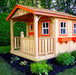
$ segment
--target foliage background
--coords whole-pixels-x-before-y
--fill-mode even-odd
[[[6,18],[8,14],[9,13],[0,13],[0,46],[5,46],[3,45],[7,46],[5,45],[10,45],[10,22],[8,22],[7,23]]]
[[[6,17],[10,14],[5,12],[4,13],[0,13],[0,46],[6,46],[10,45],[10,22],[7,22],[6,19]],[[21,31],[24,31],[24,35],[26,36],[26,24],[23,22],[16,22],[14,25],[14,36],[20,36]]]
[[[23,31],[25,36],[26,36],[26,24],[23,22],[16,22],[14,25],[14,36],[20,36],[21,35],[21,31]]]
[[[43,8],[47,9],[52,10],[63,12],[71,14],[76,15],[76,0],[0,0],[0,46],[5,46],[10,45],[10,22],[6,22],[6,18],[13,9],[17,3],[20,4],[26,5],[29,6]],[[24,31],[25,37],[26,35],[26,27],[25,23],[21,22],[17,22],[14,26],[14,36],[20,36],[20,32],[23,31]]]

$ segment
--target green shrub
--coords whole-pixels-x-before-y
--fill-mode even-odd
[[[43,72],[45,74],[48,75],[48,72],[53,70],[53,69],[50,64],[49,66],[44,59],[43,61],[39,61],[37,62],[31,63],[31,69],[32,73],[33,73],[37,74],[42,75]]]
[[[76,51],[74,51],[70,54],[76,58]]]
[[[9,63],[14,63],[12,62],[16,61],[21,59],[17,56],[15,56],[11,58],[11,62]]]
[[[0,13],[0,46],[5,46],[10,45],[10,22],[8,22],[6,21],[6,17],[7,17],[9,13]]]
[[[27,61],[21,61],[20,65],[27,65]]]
[[[69,64],[73,65],[75,62],[74,63],[75,57],[73,56],[71,56],[71,54],[67,52],[59,54],[56,58],[56,61],[60,64],[65,65],[69,65]]]
[[[25,36],[26,36],[26,24],[23,22],[16,22],[14,25],[14,36],[21,36],[21,31],[23,31]]]
[[[9,14],[10,13],[0,13],[0,46],[6,46],[10,45],[10,22],[7,22],[6,19]],[[14,36],[20,36],[21,31],[24,31],[25,37],[26,35],[26,24],[23,22],[16,22],[14,25]]]

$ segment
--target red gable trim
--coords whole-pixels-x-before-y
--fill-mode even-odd
[[[12,12],[10,14],[6,19],[7,22],[9,19],[18,8],[22,9],[29,12],[34,14],[34,11],[30,9],[23,7],[19,5],[16,5]]]
[[[55,14],[50,13],[40,12],[35,11],[35,14],[48,16],[57,17],[63,18],[76,20],[76,18],[72,17],[66,16]]]
[[[9,19],[16,10],[18,8],[17,4],[16,6],[6,19],[7,22]]]

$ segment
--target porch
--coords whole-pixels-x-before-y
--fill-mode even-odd
[[[54,44],[55,43],[54,34],[52,32],[55,32],[53,31],[55,30],[51,31],[50,26],[53,30],[54,29],[54,25],[48,25],[51,24],[51,22],[50,22],[52,17],[48,17],[48,19],[47,16],[44,15],[44,16],[33,14],[32,12],[28,12],[24,10],[20,9],[17,9],[14,13],[12,17],[9,19],[8,19],[9,17],[9,15],[7,19],[9,20],[10,20],[11,26],[11,53],[25,58],[35,61],[41,60],[48,59],[55,57],[55,51],[54,47],[55,49]],[[18,36],[14,37],[14,34],[13,27],[15,23],[16,22],[25,22],[26,26],[26,36],[24,36],[24,32],[22,30],[21,35],[19,38]],[[40,18],[42,18],[43,21],[43,17],[44,18],[46,22],[46,18],[47,19],[48,23],[47,21],[48,24],[47,35],[49,32],[49,35],[48,36],[44,36],[44,35],[39,37],[39,25],[40,27],[39,22]],[[29,34],[29,29],[28,25],[29,27],[28,20],[31,19],[33,20],[33,31],[31,31],[33,35],[29,35],[30,33]],[[40,32],[40,35],[42,35],[42,32]],[[50,33],[51,33],[53,34],[51,36]]]
[[[37,57],[36,55],[35,46],[35,42],[34,38],[26,37],[14,37],[14,50],[11,50],[11,53],[25,58],[35,61],[41,60],[48,59],[55,57],[54,50],[54,38],[52,37],[42,38],[38,38],[38,48]],[[21,36],[23,36],[23,32],[22,31]]]

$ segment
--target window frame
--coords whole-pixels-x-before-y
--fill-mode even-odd
[[[52,21],[49,20],[45,21],[41,21],[41,36],[50,36],[51,34],[50,28],[51,22]],[[48,32],[48,34],[43,34],[43,29],[49,29]],[[43,23],[48,23],[48,28],[43,28]]]
[[[68,34],[68,21],[63,20],[59,20],[59,36],[67,36]],[[64,23],[66,23],[66,28],[63,27],[62,29],[66,29],[66,34],[61,34],[61,22]],[[63,25],[64,27],[64,24]]]
[[[75,36],[76,36],[76,34],[74,34],[74,24],[76,24],[76,22],[72,22],[72,35]],[[76,29],[76,28],[75,27],[75,29]]]

